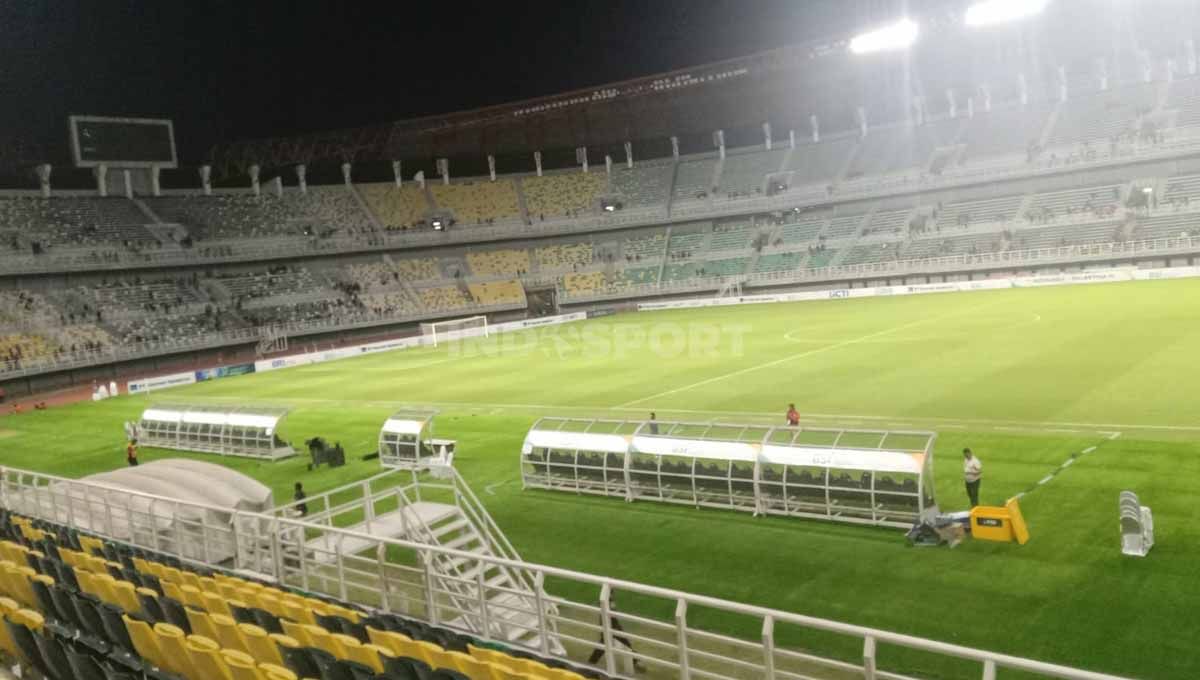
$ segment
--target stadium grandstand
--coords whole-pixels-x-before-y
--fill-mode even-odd
[[[63,147],[26,140],[0,146],[0,167],[29,181],[0,189],[0,657],[18,676],[68,680],[1196,678],[1193,642],[1200,629],[1184,609],[1189,566],[1199,554],[1185,499],[1195,494],[1194,332],[1139,328],[1125,314],[1194,323],[1200,272],[1200,10],[1194,1],[1158,0],[1144,14],[1097,0],[914,3],[904,24],[532,99],[352,128],[218,142],[204,157],[177,158],[170,120],[73,116]],[[208,447],[148,446],[138,466],[137,436],[161,403],[158,388],[196,408],[178,408],[177,435],[228,441],[261,427],[263,441],[281,450],[288,438],[296,460],[230,459]],[[106,124],[123,140],[170,136],[170,157],[88,156],[86,136]],[[1160,509],[1160,535],[1176,544],[1135,562],[1096,544],[1152,545],[1149,509],[1115,492],[1129,473]],[[666,335],[690,342],[747,330],[728,355],[692,346],[666,358],[654,353]],[[989,506],[945,499],[973,481],[969,446],[982,449]],[[389,469],[385,444],[401,441],[435,462]],[[814,390],[794,422],[774,388]],[[1177,285],[1176,292],[1100,295],[1119,286],[1039,287],[1118,280],[1125,290]],[[296,410],[290,421],[263,426],[246,407]],[[346,444],[335,470],[314,438]],[[434,437],[428,407],[458,440]],[[1012,545],[985,543],[988,531],[1003,526]],[[778,371],[769,397],[754,380]],[[949,549],[893,551],[903,545],[952,545]],[[970,381],[951,395],[933,383]]]

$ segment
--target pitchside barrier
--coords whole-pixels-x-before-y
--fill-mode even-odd
[[[492,616],[523,624],[532,633],[495,641],[547,655],[555,638],[575,649],[575,663],[596,649],[605,651],[602,662],[590,666],[621,678],[638,677],[618,669],[623,659],[635,658],[656,677],[705,680],[735,680],[749,677],[770,680],[810,680],[815,677],[851,675],[869,680],[913,680],[913,676],[883,669],[898,656],[910,668],[937,658],[937,669],[911,668],[919,677],[957,667],[953,676],[995,680],[1000,669],[1023,671],[1037,677],[1071,680],[1126,680],[1118,676],[1083,670],[891,632],[507,558],[338,528],[296,518],[229,509],[131,491],[114,498],[105,486],[10,468],[0,468],[0,505],[13,512],[41,518],[139,548],[162,551],[159,532],[111,533],[113,510],[134,514],[139,507],[171,507],[175,517],[189,517],[189,528],[204,539],[252,548],[233,551],[233,559],[215,563],[193,558],[177,542],[166,550],[188,563],[269,580],[317,594],[407,616],[488,639],[468,622],[482,620],[485,632]],[[476,575],[493,568],[532,574],[532,594],[477,578],[437,575],[433,564],[446,561],[477,566]],[[820,656],[812,650],[822,642],[843,649],[848,639],[862,653],[852,660]],[[751,622],[761,634],[750,638],[733,636],[710,623],[714,620]],[[777,638],[808,640],[805,652],[777,645]],[[312,534],[328,539],[300,547],[285,538]],[[88,503],[60,503],[63,488],[89,499]],[[544,588],[548,578],[555,580],[571,597],[554,596]],[[637,613],[610,608],[611,602],[637,602]],[[622,637],[633,641],[633,650],[620,643]],[[372,546],[360,552],[346,546]],[[249,536],[243,527],[256,528]],[[534,646],[519,640],[537,640]]]
[[[1182,267],[1154,269],[1119,268],[1039,276],[946,282],[923,284],[831,289],[790,293],[705,298],[643,303],[636,305],[639,311],[753,304],[875,297],[890,297],[922,294],[1070,285],[1200,277],[1200,267]]]

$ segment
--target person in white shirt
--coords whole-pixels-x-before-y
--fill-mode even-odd
[[[972,452],[970,448],[963,448],[964,463],[963,466],[965,485],[971,508],[973,508],[980,504],[978,499],[982,473],[982,463]]]

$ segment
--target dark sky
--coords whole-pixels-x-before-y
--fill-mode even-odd
[[[175,119],[182,162],[196,162],[213,142],[367,124],[506,102],[709,62],[839,33],[889,15],[894,0],[596,0],[589,2],[484,2],[396,1],[286,2],[246,0],[0,0],[0,129],[5,137],[28,133],[58,144],[65,140],[67,114],[166,116]]]

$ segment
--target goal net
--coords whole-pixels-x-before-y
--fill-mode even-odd
[[[488,337],[488,325],[486,316],[479,315],[465,318],[425,323],[420,324],[423,336],[431,339],[432,346],[437,347],[439,342],[444,342],[469,337],[475,337],[479,336]]]

